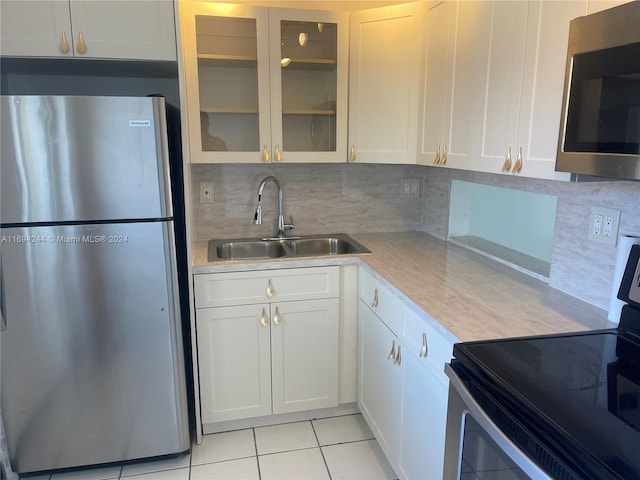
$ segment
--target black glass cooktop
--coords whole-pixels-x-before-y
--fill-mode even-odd
[[[455,345],[452,366],[455,370],[466,375],[496,398],[548,444],[549,448],[585,478],[605,478],[640,479],[640,339],[616,329],[598,332],[459,344]]]

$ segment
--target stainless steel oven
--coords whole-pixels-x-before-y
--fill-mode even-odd
[[[557,479],[562,480],[623,480],[640,479],[640,327],[640,246],[633,246],[617,297],[627,303],[623,308],[618,328],[586,332],[461,343],[454,345],[454,359],[445,367],[450,383],[445,446],[444,479],[449,480]]]
[[[640,2],[633,1],[617,7],[573,20],[570,27],[563,105],[556,164],[556,170],[600,176],[640,180]]]
[[[444,471],[443,478],[450,479],[483,478],[481,479],[521,480],[530,478],[543,479],[551,478],[518,447],[500,428],[485,411],[482,405],[476,400],[468,385],[448,364],[445,370],[450,379]]]

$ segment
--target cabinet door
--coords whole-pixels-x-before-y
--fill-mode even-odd
[[[418,109],[420,93],[420,71],[422,46],[421,7],[419,3],[407,4],[354,12],[351,17],[349,112],[349,161],[368,163],[410,164],[416,163]]]
[[[473,170],[561,180],[569,180],[569,174],[554,172],[561,107],[569,23],[571,19],[585,13],[586,3],[580,0],[572,1],[532,1],[528,2],[508,1],[478,2],[477,26],[481,31],[484,24],[488,27],[486,34],[478,37],[478,45],[482,46],[480,58],[486,67],[476,69],[480,74],[478,83],[486,93],[474,96],[481,106],[472,104],[472,111],[481,113],[473,115],[474,149],[475,153]],[[522,159],[520,172],[517,168],[518,157]]]
[[[321,408],[334,407],[338,405],[338,368],[339,344],[338,299],[325,299],[271,304],[272,383],[273,413],[277,414]]]
[[[202,422],[208,423],[267,415],[271,414],[270,317],[268,304],[258,305],[198,309],[196,315]]]
[[[176,41],[173,2],[162,0],[140,0],[136,1],[124,0],[118,1],[70,0],[71,21],[73,28],[75,56],[107,58],[156,60],[176,61]],[[84,48],[78,38],[83,36]]]
[[[270,122],[269,77],[268,9],[225,5],[203,2],[180,2],[181,24],[185,87],[186,91],[190,155],[192,163],[246,163],[269,162],[272,157]]]
[[[510,147],[514,162],[517,154],[514,143],[517,136],[520,100],[520,91],[523,74],[528,2],[516,1],[494,1],[482,3],[482,9],[478,9],[478,21],[480,25],[486,25],[488,31],[482,42],[483,49],[480,53],[485,67],[477,72],[477,78],[485,87],[485,94],[477,99],[481,106],[480,115],[475,118],[476,122],[471,131],[477,133],[476,145],[479,150],[475,156],[474,170],[500,173]]]
[[[26,56],[73,56],[72,34],[69,10],[69,5],[67,1],[45,1],[1,0],[0,5],[0,51],[1,55]]]
[[[367,306],[364,302],[360,301],[359,312],[359,347],[358,370],[358,406],[372,431],[391,464],[395,466],[397,462],[401,432],[402,368],[394,362],[391,353],[397,354],[398,344],[398,339]]]
[[[523,166],[520,175],[530,177],[560,180],[570,180],[570,173],[555,172],[555,165],[561,114],[570,19],[586,14],[586,4],[584,0],[569,1],[532,1],[528,3],[529,8],[522,93],[518,130],[518,138],[514,146],[523,147]]]
[[[486,67],[478,63],[479,51],[486,28],[479,20],[483,7],[482,2],[448,1],[439,3],[427,11],[425,31],[426,39],[424,87],[424,97],[422,117],[422,139],[418,156],[418,163],[464,169],[472,169],[470,131],[470,119],[474,116],[472,97],[483,95],[484,91],[478,91],[476,73]]]
[[[402,436],[399,457],[399,470],[401,478],[412,479],[443,479],[444,448],[446,416],[448,396],[448,390],[436,378],[426,365],[426,361],[413,350],[410,355],[406,349],[403,356],[403,375]]]
[[[348,51],[348,15],[343,13],[281,9],[269,9],[271,122],[272,146],[272,161],[288,163],[307,162],[346,162],[347,125]]]
[[[451,100],[452,61],[454,45],[455,21],[457,6],[457,1],[448,1],[439,3],[429,9],[426,14],[425,33],[425,45],[422,116],[421,140],[418,153],[419,163],[434,165],[441,164],[443,149],[447,148],[445,131],[448,131],[447,112]]]

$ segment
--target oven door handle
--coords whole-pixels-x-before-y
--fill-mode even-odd
[[[445,364],[445,373],[449,377],[451,387],[453,387],[465,405],[467,410],[474,419],[493,440],[506,455],[525,473],[530,477],[541,480],[552,480],[552,478],[546,473],[535,463],[514,443],[509,439],[491,419],[473,397],[463,382],[449,364]]]

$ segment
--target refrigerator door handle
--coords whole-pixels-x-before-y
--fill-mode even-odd
[[[0,331],[7,331],[6,313],[5,298],[4,277],[2,265],[2,259],[0,256]]]

